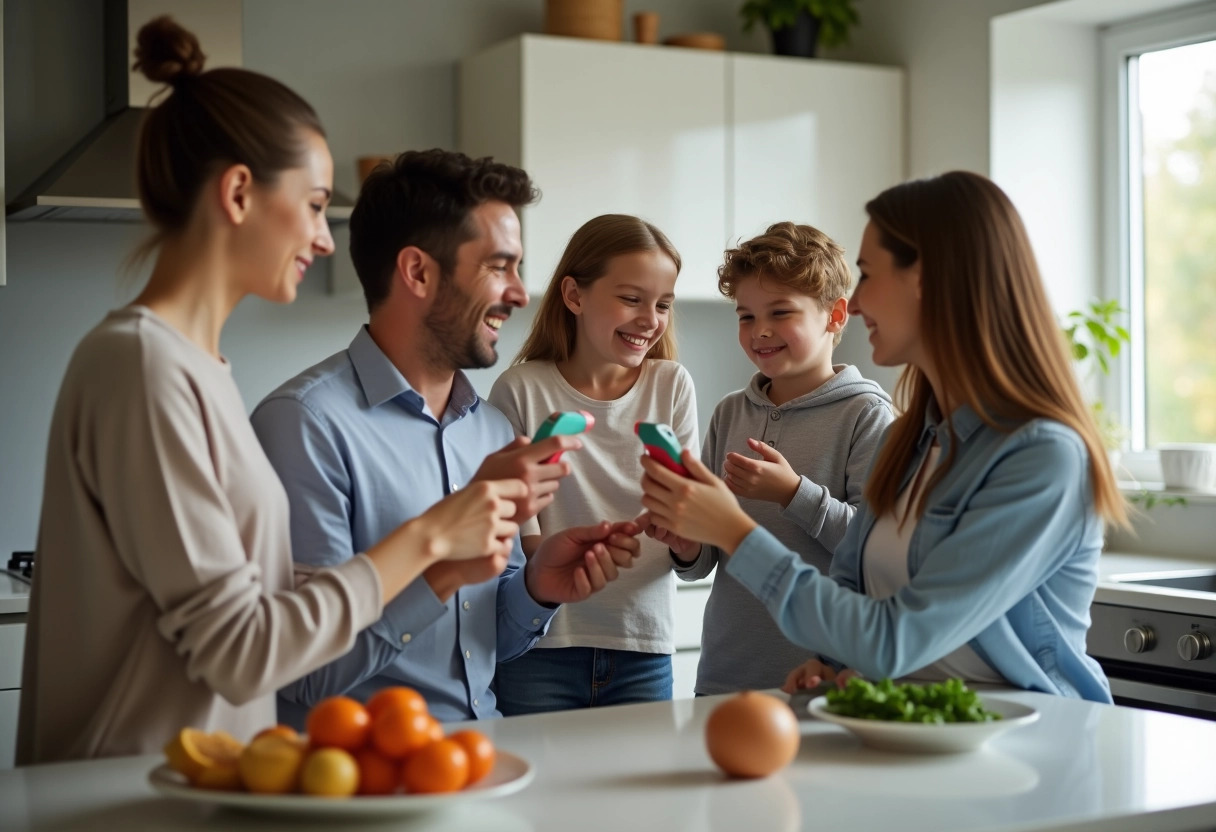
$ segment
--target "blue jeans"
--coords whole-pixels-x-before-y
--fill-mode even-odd
[[[505,716],[643,702],[668,700],[672,698],[672,667],[670,655],[585,647],[534,649],[511,661],[498,664],[495,683],[498,707]]]

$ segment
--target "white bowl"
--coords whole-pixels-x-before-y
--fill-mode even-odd
[[[856,735],[864,745],[879,750],[912,753],[951,753],[974,751],[996,736],[1018,727],[1028,725],[1038,720],[1039,712],[1032,707],[1013,701],[980,696],[984,707],[1001,715],[1002,719],[988,722],[933,724],[886,721],[847,717],[833,713],[827,709],[826,697],[817,697],[809,703],[809,711],[816,718],[842,726]]]
[[[1186,443],[1161,444],[1158,449],[1164,485],[1168,488],[1176,488],[1192,490],[1216,490],[1216,444]]]

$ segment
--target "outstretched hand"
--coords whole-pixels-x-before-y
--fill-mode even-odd
[[[735,452],[728,453],[724,463],[724,480],[732,492],[740,496],[777,503],[783,507],[788,506],[800,486],[801,478],[792,468],[782,454],[764,442],[749,437],[747,446],[760,455],[760,459],[749,458]]]
[[[857,671],[850,669],[845,669],[837,673],[834,668],[817,659],[811,659],[798,666],[789,673],[781,688],[784,693],[792,694],[800,690],[812,688],[822,683],[833,682],[839,687],[843,687],[849,678],[858,675]]]
[[[666,528],[658,525],[653,522],[650,512],[645,512],[633,521],[646,535],[659,542],[666,545],[680,560],[688,562],[694,561],[698,557],[701,546],[698,542],[683,538]]]
[[[681,454],[681,461],[692,477],[681,477],[646,455],[641,458],[644,472],[642,483],[643,493],[642,506],[646,508],[654,525],[660,526],[684,539],[714,545],[731,555],[756,524],[740,507],[737,500],[725,483],[711,472],[687,449]]]
[[[605,521],[593,526],[569,528],[546,539],[529,559],[525,568],[525,580],[528,591],[536,601],[546,604],[570,603],[585,599],[617,578],[620,568],[631,568],[640,551],[640,543],[637,538],[642,529],[632,521],[613,523]]]
[[[503,448],[487,456],[473,477],[472,482],[508,479],[520,479],[527,487],[527,492],[516,500],[516,511],[512,518],[518,525],[532,518],[553,501],[561,479],[570,473],[570,465],[563,461],[550,464],[545,462],[560,452],[578,450],[583,446],[578,438],[566,435],[556,435],[533,444],[527,437],[518,437]]]

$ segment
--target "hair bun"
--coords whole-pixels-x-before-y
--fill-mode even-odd
[[[156,18],[144,25],[138,32],[134,69],[141,72],[148,80],[157,83],[165,83],[176,86],[184,79],[198,76],[202,72],[206,58],[195,35],[178,24],[170,17],[166,15]]]

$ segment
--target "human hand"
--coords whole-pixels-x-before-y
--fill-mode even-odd
[[[445,497],[417,518],[424,527],[437,560],[460,560],[509,556],[519,526],[510,519],[517,510],[517,501],[524,498],[528,489],[521,480],[504,480],[475,482]]]
[[[789,673],[781,688],[784,693],[792,694],[798,691],[815,687],[822,683],[829,682],[835,682],[838,687],[843,687],[849,678],[859,674],[853,669],[846,669],[837,673],[834,668],[817,659],[811,659],[798,666]]]
[[[525,567],[526,586],[532,597],[540,603],[557,604],[583,600],[617,578],[619,568],[630,568],[641,550],[637,536],[642,531],[636,523],[629,521],[614,523],[603,522],[593,526],[570,528],[551,536],[542,543]]]
[[[582,443],[576,436],[556,435],[535,443],[526,437],[518,437],[503,448],[487,456],[472,478],[473,482],[507,479],[519,479],[527,486],[527,495],[516,500],[516,512],[512,518],[517,523],[522,523],[533,517],[552,502],[562,478],[570,473],[571,468],[567,462],[561,461],[551,464],[544,462],[560,452],[581,449]]]
[[[493,579],[500,575],[509,563],[510,545],[504,551],[483,557],[461,560],[445,560],[434,564],[425,570],[423,576],[440,602],[445,602],[463,586],[479,584]]]
[[[691,477],[681,477],[647,456],[641,457],[644,473],[642,481],[643,495],[642,503],[655,526],[660,526],[684,539],[712,544],[731,555],[756,524],[739,506],[737,500],[725,483],[711,472],[690,451],[686,450],[681,454],[681,462],[689,471]]]
[[[764,442],[749,438],[748,447],[761,455],[761,459],[753,459],[734,452],[728,453],[724,465],[724,480],[732,492],[740,496],[777,503],[783,507],[788,506],[800,486],[801,478],[792,468],[782,454]]]
[[[694,561],[699,554],[701,544],[681,537],[667,529],[654,523],[649,512],[645,512],[633,522],[640,527],[646,535],[665,545],[681,560],[687,562]]]

